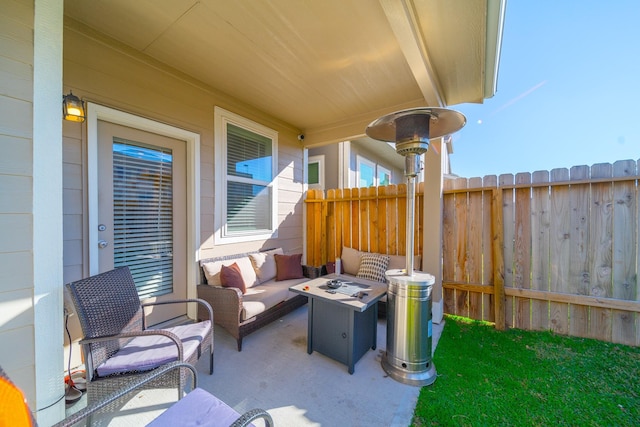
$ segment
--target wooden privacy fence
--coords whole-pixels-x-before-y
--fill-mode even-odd
[[[307,210],[307,221],[306,264],[318,267],[334,261],[341,253],[343,245],[364,251],[396,255],[406,255],[406,184],[377,187],[327,190],[326,199],[322,190],[309,190],[305,201]],[[423,219],[423,201],[424,187],[422,183],[417,186],[414,220],[414,254],[422,254]]]
[[[564,334],[640,346],[640,296],[638,234],[640,223],[638,182],[640,169],[637,161],[626,160],[614,163],[535,172],[446,181],[443,199],[443,295],[445,312],[482,320],[495,321],[497,327],[512,327],[535,330],[550,330]]]
[[[495,322],[497,328],[513,327],[534,330],[550,330],[563,334],[640,346],[640,281],[638,277],[640,214],[640,166],[638,161],[625,160],[610,164],[600,164],[534,172],[445,181],[443,196],[443,297],[445,313]],[[336,259],[343,245],[366,251],[403,255],[406,249],[406,184],[394,186],[360,189],[328,190],[326,198],[323,191],[310,190],[305,201],[307,209],[307,265],[320,266]],[[423,254],[423,183],[417,189],[415,220],[415,254]]]

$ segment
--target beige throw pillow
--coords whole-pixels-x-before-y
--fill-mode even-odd
[[[273,249],[273,250],[252,254],[248,254],[256,274],[257,278],[260,283],[264,283],[275,278],[277,273],[276,264],[274,256],[276,254],[282,255],[283,253],[282,248]]]
[[[341,257],[342,270],[343,270],[345,274],[356,275],[359,271],[361,259],[361,252],[355,249],[347,247],[343,247]]]

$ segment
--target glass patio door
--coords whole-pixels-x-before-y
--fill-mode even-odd
[[[98,121],[98,171],[99,259],[100,271],[106,271],[117,267],[128,266],[133,276],[140,298],[156,301],[186,297],[186,143],[182,141],[106,122]],[[150,325],[186,314],[186,305],[182,304],[154,307],[147,319]]]

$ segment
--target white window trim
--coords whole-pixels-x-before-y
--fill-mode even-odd
[[[318,163],[318,171],[319,177],[318,175],[319,180],[318,184],[310,184],[308,181],[308,175],[307,178],[308,189],[324,189],[325,185],[325,155],[317,155],[315,156],[311,156],[308,158],[307,165],[314,163]]]
[[[187,229],[187,283],[197,283],[197,255],[199,250],[200,228],[200,135],[186,130],[104,106],[88,102],[87,110],[87,194],[89,237],[89,274],[93,275],[99,273],[98,246],[98,195],[99,191],[98,180],[98,120],[109,122],[181,140],[186,141],[187,166],[187,215],[186,219]],[[187,286],[187,298],[195,298],[196,291],[195,286]],[[189,308],[188,315],[193,318],[196,314],[193,308]]]
[[[373,172],[373,186],[377,186],[376,164],[368,159],[357,154],[356,158],[357,166],[356,183],[358,188],[369,188],[367,187],[361,187],[361,164],[365,164],[371,168]]]
[[[214,244],[226,244],[278,238],[278,168],[278,132],[241,116],[216,106],[214,110],[215,135],[214,150],[215,189]],[[227,182],[226,165],[226,130],[228,122],[235,125],[266,137],[272,140],[272,182],[267,186],[271,189],[272,199],[272,209],[271,216],[272,220],[271,231],[267,233],[231,234],[226,234],[226,214],[227,210],[226,195]]]
[[[393,178],[390,170],[380,165],[377,165],[377,168],[375,176],[375,184],[376,186],[380,186],[379,178],[380,172],[386,173],[389,177],[389,183],[390,185]]]

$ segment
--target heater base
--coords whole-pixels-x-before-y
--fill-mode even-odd
[[[433,384],[437,378],[436,366],[431,362],[428,369],[421,371],[409,371],[400,367],[390,364],[387,358],[387,353],[385,352],[382,356],[381,364],[383,369],[392,379],[405,384],[416,386],[427,386]]]

